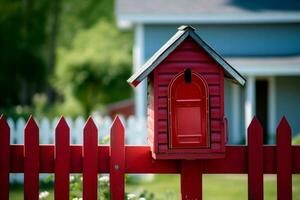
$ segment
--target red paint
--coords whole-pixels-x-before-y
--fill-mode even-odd
[[[208,106],[208,87],[204,79],[199,75],[192,72],[191,77],[191,83],[185,83],[184,73],[181,73],[172,80],[169,86],[169,99],[168,97],[169,105],[169,113],[168,119],[170,139],[169,144],[169,148],[173,149],[174,148],[208,148],[210,140],[209,128],[208,115],[209,117]]]
[[[70,166],[69,168],[70,163],[68,162],[70,159],[70,131],[68,126],[64,118],[62,117],[61,117],[55,130],[55,168],[54,181],[55,179],[54,186],[54,198],[59,200],[62,199],[69,199],[69,176]]]
[[[1,114],[0,119],[0,184],[1,182],[0,191],[0,199],[7,200],[9,199],[9,181],[10,161],[10,130],[8,125],[4,117]]]
[[[202,200],[202,178],[203,168],[202,163],[198,163],[196,164],[192,161],[182,160],[181,163],[181,177],[180,181],[181,185],[181,199],[184,200],[193,200],[197,199],[198,200]]]
[[[258,120],[254,119],[251,124],[248,130],[248,146],[243,145],[239,146],[226,146],[226,157],[222,159],[192,160],[185,160],[181,161],[175,158],[172,160],[156,160],[152,158],[151,151],[149,146],[124,146],[124,129],[120,121],[115,121],[111,131],[112,136],[111,146],[98,146],[97,141],[97,130],[92,120],[90,118],[84,128],[84,145],[73,145],[69,146],[68,139],[68,135],[69,131],[64,121],[60,120],[56,130],[56,145],[39,145],[38,140],[38,129],[32,117],[28,122],[25,129],[25,145],[10,145],[9,150],[9,154],[7,153],[8,135],[8,127],[2,117],[0,120],[0,149],[6,149],[6,153],[0,152],[1,170],[0,182],[1,183],[0,192],[4,191],[3,187],[7,181],[7,176],[8,172],[3,170],[3,166],[9,166],[9,173],[24,173],[25,177],[24,194],[25,199],[38,199],[38,173],[61,173],[64,179],[67,173],[83,173],[83,197],[86,199],[96,199],[97,195],[97,173],[111,173],[111,190],[115,192],[112,198],[118,199],[124,196],[124,173],[132,173],[181,174],[181,186],[182,198],[186,195],[193,199],[202,197],[202,174],[248,174],[249,194],[249,198],[256,199],[262,199],[263,189],[262,174],[277,174],[277,190],[279,199],[291,199],[292,191],[291,174],[300,174],[300,145],[291,146],[291,130],[286,120],[282,120],[277,130],[277,145],[262,145],[262,130]],[[69,147],[69,171],[66,163],[63,165],[60,159],[63,157],[67,160],[67,150]],[[114,171],[116,162],[119,166],[119,170]],[[68,181],[65,179],[62,187],[66,187]],[[56,178],[55,187],[59,184],[58,178]],[[8,159],[10,164],[5,164]],[[63,154],[60,158],[59,153]],[[58,168],[59,164],[62,168]]]
[[[124,176],[125,170],[125,136],[124,132],[125,132],[122,122],[121,122],[119,117],[116,117],[113,123],[111,130],[110,141],[111,139],[110,149],[109,154],[110,152],[110,162],[109,166],[110,170],[110,199],[115,200],[122,200],[126,197],[124,196],[125,190],[125,174]]]
[[[248,199],[263,200],[263,145],[263,130],[257,118],[255,117],[248,128],[248,141],[247,139],[248,145]]]
[[[277,196],[278,200],[292,200],[292,157],[291,136],[291,129],[285,117],[284,116],[281,120],[277,129],[277,134],[276,138],[277,142],[277,151],[276,149],[277,157]]]
[[[156,173],[158,174],[169,173],[173,174],[180,173],[180,161],[176,159],[174,160],[154,160],[151,154],[151,150],[149,146],[125,146],[125,173]],[[211,160],[205,160],[204,173],[213,174],[248,174],[248,155],[247,151],[248,147],[243,145],[239,146],[232,146],[226,145],[226,157],[223,159]],[[54,145],[40,145],[40,164],[39,173],[54,173]],[[11,163],[10,168],[10,173],[24,173],[24,145],[11,145],[10,148],[11,153],[10,156]],[[268,146],[263,146],[263,154],[264,160],[263,164],[264,168],[264,174],[277,174],[276,155],[276,146],[266,145]],[[83,169],[82,150],[82,145],[70,145],[70,173],[82,173]],[[98,173],[109,173],[109,146],[98,146]],[[292,146],[292,174],[300,174],[300,164],[299,160],[300,152],[300,146],[294,145],[296,146]],[[201,160],[194,160],[193,162],[197,163]]]
[[[83,198],[85,200],[96,200],[97,198],[98,180],[97,172],[98,168],[97,163],[98,163],[96,158],[98,157],[98,139],[97,128],[93,121],[93,120],[90,116],[84,127],[83,138],[83,147],[82,151],[83,161],[82,165],[83,169],[82,168],[83,178],[83,192],[82,190]]]
[[[34,117],[30,117],[25,127],[24,134],[24,199],[27,200],[38,200],[39,198],[39,131],[36,123],[33,118]]]
[[[153,157],[157,159],[205,159],[224,158],[225,154],[225,132],[223,119],[224,119],[224,69],[208,55],[193,39],[189,37],[184,41],[159,64],[148,77],[148,85],[150,88],[148,92],[148,99],[154,99],[154,102],[148,102],[148,140],[151,146]],[[174,112],[170,115],[168,104],[168,100],[169,96],[168,87],[174,78],[182,74],[186,68],[190,68],[196,75],[201,76],[207,85],[208,91],[208,112],[205,118],[203,115],[200,120],[207,119],[204,123],[207,129],[204,140],[198,140],[198,144],[196,143],[185,146],[171,143],[176,140],[167,124],[173,124],[173,129],[178,125],[173,122],[176,117]],[[196,116],[190,116],[182,119],[189,120]],[[175,145],[178,148],[170,148]],[[183,125],[187,122],[183,121]]]

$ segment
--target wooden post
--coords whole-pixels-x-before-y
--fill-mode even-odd
[[[263,130],[260,124],[260,123],[256,117],[254,117],[249,127],[248,128],[248,199],[251,200],[263,200]]]
[[[283,117],[277,129],[277,183],[277,196],[278,200],[292,200],[292,157],[291,136],[291,129],[285,117]]]
[[[96,200],[97,198],[97,187],[98,179],[97,175],[98,167],[97,161],[98,155],[98,141],[97,128],[93,121],[93,120],[90,116],[86,123],[84,128],[83,139],[83,163],[83,199],[86,200]]]
[[[61,117],[55,130],[55,173],[54,198],[59,200],[62,199],[69,199],[69,174],[70,152],[70,141],[69,128],[64,118],[62,117]]]
[[[27,200],[38,200],[39,198],[39,130],[36,123],[33,118],[31,115],[25,127],[25,131],[24,150],[24,199]]]
[[[0,180],[1,184],[0,189],[0,199],[3,200],[8,200],[9,198],[9,180],[10,160],[10,130],[8,125],[4,117],[1,114],[0,121]]]
[[[118,115],[115,119],[111,128],[110,143],[110,152],[109,150],[110,158],[110,199],[115,200],[123,200],[125,195],[125,179],[124,175],[125,171],[125,132],[124,127]]]
[[[182,160],[181,163],[181,199],[184,200],[202,200],[202,177],[203,167],[201,162],[200,165],[198,160],[198,162],[194,160]]]

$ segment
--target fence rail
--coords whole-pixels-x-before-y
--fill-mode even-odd
[[[126,144],[135,145],[146,145],[146,134],[145,130],[147,126],[146,118],[138,118],[131,116],[127,118],[121,117],[120,118],[126,130]],[[35,121],[39,128],[39,144],[53,144],[55,139],[55,130],[59,120],[59,118],[55,118],[51,119],[43,117]],[[85,122],[84,117],[80,116],[75,118],[67,117],[66,116],[65,120],[68,126],[70,133],[70,144],[83,144],[83,129]],[[26,123],[25,119],[21,117],[14,120],[11,118],[6,119],[10,129],[10,144],[24,144],[24,130]],[[108,116],[92,115],[93,121],[94,121],[98,131],[98,139],[101,143],[105,142],[103,141],[110,142],[105,139],[108,138],[110,134],[110,128],[112,123],[112,119]],[[24,179],[22,174],[10,174],[10,182],[12,183],[16,182],[19,183],[23,183]],[[40,181],[47,179],[48,175],[46,174],[42,174],[38,177]]]
[[[262,140],[263,135],[261,126],[255,117],[248,129],[248,146],[227,146],[225,159],[184,161],[176,160],[152,160],[150,146],[125,146],[125,130],[121,121],[117,116],[112,125],[110,134],[111,138],[110,145],[97,145],[98,133],[97,128],[91,117],[85,124],[83,130],[83,145],[70,145],[70,131],[64,118],[60,119],[55,131],[55,145],[39,144],[39,129],[32,117],[28,120],[24,133],[25,140],[24,145],[16,144],[10,144],[10,133],[8,124],[2,116],[0,122],[0,180],[1,184],[0,191],[0,200],[8,199],[9,189],[9,173],[24,173],[24,199],[34,200],[38,198],[39,187],[38,182],[39,173],[55,173],[54,191],[55,199],[69,199],[69,173],[83,173],[83,199],[97,199],[97,173],[110,173],[110,183],[111,199],[124,199],[124,173],[176,173],[181,174],[181,199],[202,199],[202,173],[212,173],[248,174],[248,193],[249,199],[263,199],[263,174],[277,174],[277,199],[282,200],[292,200],[292,174],[300,174],[300,146],[291,146],[291,130],[285,118],[282,119],[277,129],[277,145],[263,145]]]

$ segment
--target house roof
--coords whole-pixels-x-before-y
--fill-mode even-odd
[[[225,76],[237,83],[244,85],[246,81],[244,77],[242,76],[230,65],[217,53],[196,34],[193,27],[189,26],[182,26],[178,28],[178,32],[172,37],[145,63],[142,67],[127,80],[128,83],[134,87],[136,86],[152,72],[170,53],[174,51],[176,47],[177,47],[189,36],[196,42],[223,68],[225,72]]]
[[[188,0],[190,1],[182,0],[174,0],[170,1],[164,0],[117,0],[116,5],[116,12],[118,21],[126,21],[130,23],[203,23],[234,22],[300,22],[300,1],[296,0],[236,0]]]
[[[245,75],[264,76],[288,75],[299,76],[300,74],[300,55],[294,55],[290,56],[270,57],[225,57],[226,60],[236,68],[239,72]]]

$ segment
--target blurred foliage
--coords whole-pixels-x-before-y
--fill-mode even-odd
[[[293,137],[292,142],[293,145],[300,145],[300,133],[297,134],[297,135]]]
[[[130,88],[126,83],[126,79],[130,76],[131,66],[132,33],[118,30],[116,26],[114,14],[114,0],[89,0],[85,1],[77,0],[67,0],[63,1],[55,0],[50,1],[40,0],[2,0],[0,4],[0,85],[1,96],[0,101],[0,112],[11,117],[22,116],[28,117],[30,113],[38,117],[45,115],[51,117],[62,114],[73,116],[81,114],[87,115],[95,109],[103,110],[106,104],[126,98],[131,95]]]
[[[34,0],[2,0],[0,4],[0,88],[2,92],[0,100],[0,111],[8,115],[21,115],[28,116],[28,113],[33,113],[39,116],[44,115],[53,116],[62,114],[74,116],[80,114],[88,115],[92,111],[96,109],[103,109],[106,104],[130,97],[130,88],[126,83],[126,79],[130,76],[131,64],[132,33],[118,30],[116,26],[114,14],[114,0],[91,0],[87,1],[69,0],[38,1]],[[49,87],[54,94],[49,93]]]
[[[126,83],[126,79],[130,76],[131,56],[130,57],[131,47],[130,35],[127,33],[122,33],[114,26],[113,26],[107,21],[102,20],[90,28],[77,34],[74,38],[70,47],[61,47],[59,50],[59,61],[55,73],[55,78],[53,82],[59,92],[67,98],[70,95],[80,102],[84,110],[88,113],[94,108],[115,101],[130,97],[129,96],[129,88]]]
[[[46,40],[46,31],[47,13],[49,5],[48,1],[42,0],[21,1],[1,0],[0,9],[0,89],[1,93],[0,104],[1,107],[7,107],[19,104],[25,105],[30,103],[31,97],[35,92],[43,90],[46,82],[46,67],[43,58],[43,50]]]

